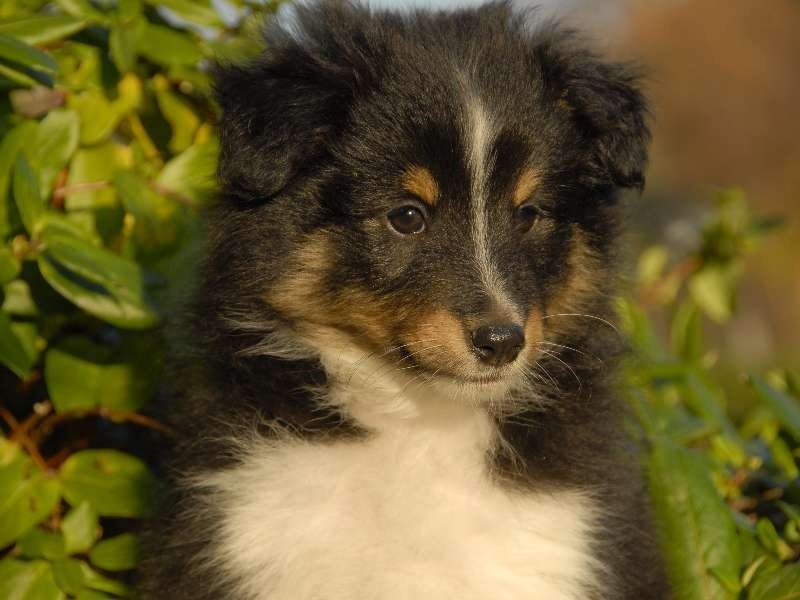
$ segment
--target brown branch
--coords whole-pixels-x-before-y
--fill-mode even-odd
[[[9,426],[11,430],[9,440],[14,441],[18,441],[27,452],[35,463],[44,471],[49,471],[48,466],[46,462],[39,451],[37,444],[28,436],[26,429],[22,429],[25,423],[20,424],[10,411],[4,407],[0,406],[0,415]]]
[[[34,433],[34,438],[39,442],[51,433],[55,427],[66,421],[96,416],[115,422],[129,422],[147,428],[155,430],[167,435],[174,435],[174,431],[153,418],[131,411],[116,410],[103,407],[68,410],[53,414],[42,420]]]
[[[96,181],[93,181],[77,183],[70,185],[64,185],[54,190],[53,195],[54,199],[62,200],[72,194],[89,191],[93,191],[106,188],[111,186],[111,182],[104,180],[100,180]]]

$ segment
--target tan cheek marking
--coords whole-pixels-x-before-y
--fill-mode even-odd
[[[533,309],[528,315],[524,325],[526,354],[530,358],[534,358],[539,352],[539,342],[543,341],[543,324],[541,312],[537,309]]]
[[[335,269],[334,250],[328,232],[320,231],[309,236],[290,259],[289,275],[277,283],[265,296],[268,303],[300,330],[313,334],[316,326],[331,327],[345,332],[368,348],[380,348],[390,343],[393,324],[404,317],[404,309],[399,300],[393,303],[392,298],[381,297],[365,289],[355,286],[350,286],[331,291],[326,290],[324,284],[329,273]]]
[[[290,319],[304,319],[313,320],[313,314],[324,312],[324,299],[320,291],[320,285],[325,279],[333,263],[332,248],[327,232],[319,231],[310,235],[289,260],[288,276],[280,280],[266,295],[267,302]]]
[[[408,345],[408,351],[414,354],[414,358],[425,365],[435,369],[440,368],[451,372],[458,371],[469,359],[470,353],[465,340],[462,323],[447,310],[436,310],[421,315],[414,326],[402,336],[404,340]]]
[[[518,178],[513,194],[513,203],[516,208],[528,201],[540,183],[540,176],[533,168],[526,168]]]
[[[596,255],[591,251],[585,234],[577,226],[573,226],[572,246],[567,260],[569,268],[569,273],[566,281],[561,284],[562,288],[550,301],[547,308],[547,315],[564,314],[575,314],[585,312],[587,302],[596,295],[605,272]],[[548,331],[555,332],[566,332],[572,327],[586,326],[580,319],[568,318],[549,318],[546,323]]]
[[[431,172],[426,168],[419,166],[412,166],[405,172],[402,182],[403,188],[410,193],[416,196],[431,206],[435,206],[439,196],[439,187]]]

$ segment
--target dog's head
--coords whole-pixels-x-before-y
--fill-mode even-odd
[[[569,344],[571,334],[592,324],[563,315],[602,315],[613,287],[613,270],[608,266],[616,230],[615,200],[619,188],[642,186],[648,138],[644,101],[625,67],[603,62],[577,44],[573,35],[550,25],[533,31],[503,3],[451,14],[375,15],[356,5],[323,4],[298,9],[291,26],[268,32],[265,54],[249,64],[222,68],[218,73],[222,146],[220,176],[224,190],[215,250],[219,285],[227,282],[233,323],[257,329],[261,323],[274,330],[264,351],[274,351],[278,338],[323,353],[352,351],[428,381],[449,381],[476,389],[503,389],[528,377],[539,358]]]

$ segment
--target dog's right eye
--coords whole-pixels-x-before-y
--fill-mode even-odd
[[[397,232],[403,235],[408,235],[421,233],[425,228],[426,224],[425,217],[420,209],[411,205],[405,205],[394,209],[388,213],[387,218],[392,228]]]

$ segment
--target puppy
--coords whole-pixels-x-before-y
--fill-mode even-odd
[[[183,434],[172,459],[173,493],[140,587],[145,598],[281,600],[398,599],[660,600],[669,595],[654,544],[637,466],[623,432],[621,404],[607,383],[619,344],[613,322],[620,189],[642,187],[648,140],[645,102],[630,71],[597,58],[570,32],[553,25],[534,26],[503,2],[454,12],[390,13],[342,1],[299,6],[289,23],[267,30],[264,54],[249,63],[219,68],[221,198],[209,214],[207,252],[186,322],[187,336],[173,383],[178,392],[173,423]]]

